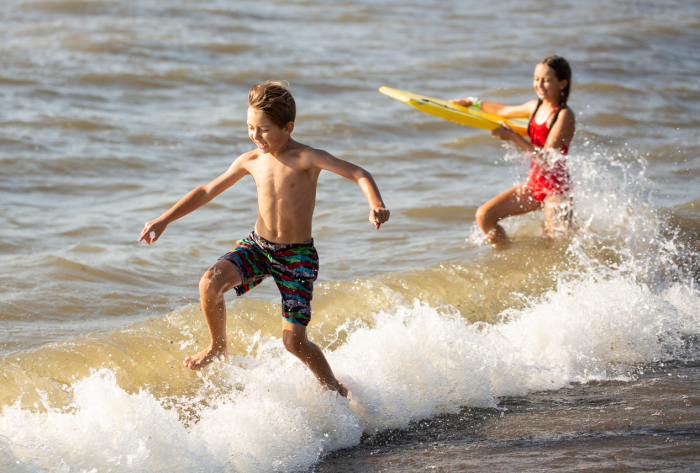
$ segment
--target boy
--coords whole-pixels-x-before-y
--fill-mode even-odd
[[[295,102],[290,92],[281,81],[268,81],[252,88],[249,93],[247,119],[249,137],[258,147],[238,157],[226,172],[208,184],[194,189],[160,217],[146,224],[139,239],[150,245],[157,240],[169,224],[204,205],[248,174],[252,175],[257,187],[258,203],[258,217],[253,231],[203,275],[199,285],[202,309],[209,329],[211,342],[205,350],[184,359],[184,367],[199,369],[227,354],[225,292],[233,288],[241,296],[269,275],[273,276],[282,296],[283,312],[283,342],[286,349],[302,361],[313,373],[322,385],[347,397],[347,390],[335,377],[321,350],[306,338],[306,327],[309,321],[313,286],[318,274],[318,257],[312,240],[312,218],[315,204],[317,180],[321,170],[328,170],[358,183],[370,204],[369,220],[377,229],[390,218],[371,173],[348,162],[337,159],[328,153],[299,143],[291,138],[296,112]]]

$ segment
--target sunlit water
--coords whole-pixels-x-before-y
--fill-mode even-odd
[[[700,462],[694,443],[700,438],[700,400],[697,396],[700,325],[698,274],[699,195],[700,7],[694,2],[504,2],[497,7],[480,2],[243,2],[16,0],[0,4],[0,400],[0,471],[337,471],[337,464],[363,471],[492,466],[492,470],[560,469],[602,467],[687,469]],[[151,247],[135,242],[145,222],[161,214],[189,190],[221,174],[238,154],[251,148],[244,122],[249,87],[268,78],[288,79],[298,104],[295,138],[371,170],[393,215],[378,232],[367,222],[368,207],[358,186],[333,174],[321,174],[313,229],[322,265],[315,292],[310,336],[324,348],[335,373],[351,390],[350,401],[320,390],[311,374],[282,349],[279,298],[271,282],[238,300],[229,295],[229,343],[232,356],[199,374],[182,369],[182,359],[208,344],[196,284],[204,270],[253,228],[256,214],[254,182],[246,178],[207,206],[177,222]],[[376,92],[382,84],[442,98],[472,95],[515,104],[530,100],[533,64],[553,52],[567,57],[574,70],[572,105],[578,121],[568,165],[575,184],[576,231],[570,240],[549,244],[541,239],[541,213],[510,219],[504,225],[515,240],[510,250],[494,253],[484,243],[472,217],[479,204],[525,178],[528,159],[483,132],[433,118]],[[523,455],[504,455],[516,447]]]

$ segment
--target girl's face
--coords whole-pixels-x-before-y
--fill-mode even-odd
[[[558,103],[561,91],[566,88],[568,81],[566,80],[559,81],[554,70],[549,66],[540,63],[536,66],[534,71],[533,86],[536,93],[541,100],[546,100],[551,102]]]

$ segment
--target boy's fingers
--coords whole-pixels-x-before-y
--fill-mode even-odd
[[[389,211],[386,209],[372,209],[370,216],[370,222],[374,225],[376,229],[379,229],[382,223],[385,223],[389,218]]]
[[[148,231],[148,226],[146,226],[142,232],[138,240],[139,241],[148,240],[148,238],[150,235],[150,231]]]
[[[144,241],[149,245],[156,241],[158,239],[158,235],[155,231],[148,229],[148,231],[144,230],[144,231],[138,241]]]

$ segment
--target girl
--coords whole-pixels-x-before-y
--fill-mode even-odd
[[[503,118],[529,118],[528,129],[530,140],[523,138],[506,125],[492,131],[493,135],[505,141],[511,141],[532,156],[527,182],[518,185],[500,194],[478,208],[475,219],[491,245],[501,248],[507,241],[507,235],[498,221],[507,217],[526,213],[545,207],[545,233],[552,236],[559,228],[566,228],[570,222],[571,202],[568,193],[571,189],[571,184],[565,163],[565,157],[575,129],[575,114],[567,105],[571,84],[571,70],[567,60],[558,56],[548,56],[535,66],[533,85],[538,98],[517,106],[508,106],[501,103],[482,101],[475,97],[449,100],[454,103],[465,106],[472,106]]]

